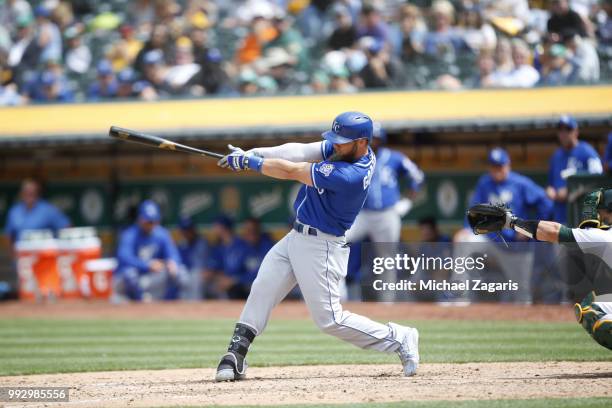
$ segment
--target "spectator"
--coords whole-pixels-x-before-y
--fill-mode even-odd
[[[380,11],[373,4],[366,4],[362,7],[360,22],[357,28],[357,38],[369,37],[373,38],[384,47],[390,46],[389,33],[389,28],[382,18]]]
[[[266,53],[266,55],[257,64],[261,71],[273,79],[277,87],[276,89],[280,92],[288,93],[293,92],[298,88],[297,78],[293,73],[296,59],[283,48],[270,48]]]
[[[66,79],[61,75],[50,70],[47,70],[42,72],[39,78],[30,85],[30,90],[29,94],[32,100],[38,102],[72,102],[74,99],[73,93],[69,88]]]
[[[202,25],[192,27],[189,36],[192,42],[195,61],[200,66],[200,70],[194,83],[198,84],[203,88],[205,93],[210,95],[228,92],[228,77],[222,65],[223,59],[220,51],[216,48],[211,48],[208,43],[208,36]]]
[[[601,6],[603,11],[601,19],[597,28],[597,37],[602,47],[612,47],[612,0],[603,0]]]
[[[555,33],[562,36],[567,31],[577,32],[580,36],[587,37],[586,29],[583,21],[579,14],[572,10],[569,5],[568,0],[551,0],[551,16],[547,24],[547,29],[549,33]]]
[[[473,6],[465,9],[461,14],[461,23],[463,40],[472,51],[477,52],[482,49],[495,49],[497,40],[495,32],[492,26],[486,22],[484,20],[479,6]]]
[[[236,62],[239,66],[253,63],[262,56],[262,51],[264,46],[278,35],[276,28],[272,25],[270,20],[261,15],[255,15],[250,25],[250,31],[238,48],[236,55]]]
[[[261,231],[261,226],[259,220],[255,218],[249,218],[244,222],[242,244],[235,246],[232,252],[232,258],[228,260],[224,273],[224,277],[227,295],[231,299],[247,299],[251,286],[257,275],[257,273],[265,255],[272,248],[273,243],[269,236]]]
[[[32,179],[26,179],[22,182],[19,197],[19,201],[9,209],[5,225],[5,232],[11,245],[18,241],[23,231],[28,230],[35,230],[46,229],[51,230],[55,233],[60,229],[68,227],[70,223],[69,219],[57,208],[45,200],[41,198],[41,187],[39,182]]]
[[[497,45],[495,49],[495,55],[494,53],[496,70],[495,71],[497,75],[501,75],[508,74],[514,70],[514,63],[512,57],[512,42],[506,37],[502,37],[497,41]]]
[[[534,86],[540,79],[540,75],[534,67],[529,64],[530,51],[526,43],[521,40],[515,40],[512,44],[512,56],[514,67],[512,71],[505,73],[499,69],[494,72],[487,83],[487,87],[518,88],[529,88]]]
[[[363,82],[364,88],[398,88],[403,87],[404,83],[403,76],[403,71],[399,61],[393,58],[388,48],[385,48],[383,43],[376,39],[369,37],[365,37],[361,40],[367,40],[366,48],[367,64],[360,72],[360,76]]]
[[[305,44],[300,32],[292,27],[293,19],[287,15],[283,10],[278,10],[272,20],[272,24],[277,33],[276,37],[264,45],[264,53],[273,48],[280,48],[290,55],[291,59],[296,70],[300,72],[305,72],[309,67],[309,63],[306,52]]]
[[[572,59],[576,66],[576,73],[575,80],[584,83],[594,83],[600,80],[600,62],[597,52],[590,39],[580,37],[577,33],[571,32],[567,32],[564,38],[564,44],[568,50],[572,53],[573,57]]]
[[[11,32],[18,28],[18,22],[23,21],[27,19],[31,19],[32,13],[31,7],[28,1],[24,0],[5,0],[0,6],[0,26],[4,27],[7,31]]]
[[[173,65],[169,67],[164,76],[164,80],[170,93],[174,95],[203,95],[204,89],[194,84],[197,80],[196,76],[200,70],[200,65],[194,62],[193,48],[191,40],[184,36],[177,39],[174,52]]]
[[[185,217],[180,220],[179,226],[182,239],[178,244],[178,249],[182,263],[186,269],[188,280],[184,286],[185,290],[181,295],[181,299],[192,300],[197,300],[202,299],[204,291],[203,286],[205,267],[208,255],[208,245],[205,239],[200,236],[193,220],[189,217]]]
[[[165,77],[167,69],[163,64],[163,55],[161,50],[151,50],[143,57],[143,64],[144,70],[143,79],[147,82],[147,87],[154,92],[155,98],[169,94],[169,90],[166,85],[165,81]]]
[[[136,81],[136,76],[134,70],[131,68],[126,68],[118,73],[117,76],[118,86],[116,96],[119,98],[125,98],[134,97],[139,95],[138,88]]]
[[[425,36],[423,42],[423,50],[429,56],[441,60],[454,60],[456,51],[460,51],[464,47],[464,43],[457,29],[453,27],[454,15],[454,9],[452,4],[446,0],[435,0],[431,9],[432,20],[430,29]]]
[[[150,38],[140,50],[137,55],[134,63],[134,67],[137,72],[142,73],[144,72],[145,64],[144,57],[152,51],[158,51],[158,55],[161,57],[159,62],[166,62],[166,58],[171,52],[169,46],[171,43],[169,37],[168,27],[159,24],[154,27]]]
[[[35,39],[36,45],[39,51],[39,61],[44,62],[50,60],[61,60],[62,52],[62,38],[59,28],[50,20],[51,11],[43,5],[40,5],[35,8],[34,14],[36,18],[36,37]]]
[[[600,174],[603,170],[602,164],[599,155],[591,145],[583,141],[578,141],[579,133],[578,122],[572,116],[562,116],[558,122],[557,127],[557,133],[559,140],[561,146],[557,149],[551,158],[549,166],[548,183],[546,190],[547,196],[554,201],[554,215],[553,220],[563,224],[567,224],[567,201],[568,197],[567,182],[567,178],[576,174]]]
[[[77,24],[67,28],[64,33],[64,37],[66,40],[66,45],[64,57],[66,68],[69,74],[71,73],[79,75],[85,74],[89,70],[92,59],[91,51],[87,45],[83,44],[82,35],[83,25]]]
[[[343,5],[339,4],[334,7],[335,27],[327,42],[328,47],[333,50],[339,50],[352,47],[357,39],[357,30],[353,22],[349,9]]]
[[[87,96],[89,100],[97,100],[117,97],[117,91],[118,93],[119,84],[113,71],[111,62],[107,60],[101,60],[97,66],[97,78],[96,82],[92,83],[88,91]]]
[[[143,43],[136,37],[133,26],[125,24],[119,28],[121,39],[114,43],[112,45],[106,55],[106,58],[112,62],[113,70],[118,72],[132,65],[143,47]]]
[[[478,73],[471,78],[466,81],[467,87],[472,88],[479,88],[489,86],[491,80],[491,76],[495,70],[495,63],[492,52],[486,50],[482,50],[479,55],[477,63],[478,67]]]
[[[17,20],[16,25],[17,33],[8,54],[8,64],[18,72],[23,73],[36,67],[38,63],[38,56],[36,47],[34,41],[34,31],[32,18],[28,15]]]
[[[123,231],[120,236],[117,251],[117,257],[118,265],[114,273],[114,291],[118,296],[118,300],[122,300],[121,295],[136,301],[147,301],[164,299],[169,300],[173,298],[173,287],[176,283],[179,272],[180,256],[168,230],[160,225],[161,217],[160,210],[156,203],[150,200],[146,200],[139,206],[137,222]]]
[[[546,63],[542,67],[540,82],[541,85],[550,86],[556,86],[565,85],[574,82],[577,75],[578,68],[576,64],[570,56],[570,52],[566,47],[561,44],[554,44],[549,49],[549,56],[545,59]]]
[[[393,44],[394,54],[404,60],[411,59],[413,53],[422,54],[423,40],[427,32],[427,27],[423,19],[420,9],[412,4],[403,4],[400,8],[398,18],[398,25],[390,27],[390,37]]]

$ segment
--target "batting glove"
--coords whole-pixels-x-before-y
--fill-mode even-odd
[[[229,168],[230,166],[228,160],[229,156],[234,153],[239,152],[237,153],[245,154],[244,150],[238,147],[234,147],[233,145],[229,144],[228,143],[228,148],[231,150],[230,154],[226,155],[220,159],[217,163],[219,167],[225,168]],[[239,170],[234,170],[237,171],[241,171]]]

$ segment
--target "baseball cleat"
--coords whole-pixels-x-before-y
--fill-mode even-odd
[[[418,348],[419,338],[419,331],[415,328],[406,327],[391,323],[390,323],[395,331],[400,335],[403,335],[402,343],[400,347],[397,351],[403,366],[404,376],[408,377],[416,374],[416,371],[419,365],[419,352]]]
[[[241,357],[236,355],[232,352],[228,352],[222,357],[217,369],[215,380],[218,382],[244,380],[246,377],[246,370],[248,366],[246,360]]]

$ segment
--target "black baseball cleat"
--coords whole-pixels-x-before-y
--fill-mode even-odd
[[[246,370],[248,366],[246,360],[242,357],[231,352],[228,352],[222,357],[217,369],[215,380],[218,382],[244,380],[246,377]]]

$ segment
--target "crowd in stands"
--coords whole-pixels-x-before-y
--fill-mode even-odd
[[[262,94],[307,94],[333,92],[347,93],[370,89],[399,88],[438,89],[530,87],[596,83],[612,79],[612,0],[362,0],[112,0],[106,1],[84,0],[2,0],[0,4],[0,105],[16,105],[34,102],[96,101],[123,98],[150,100],[172,97],[232,96]]]

